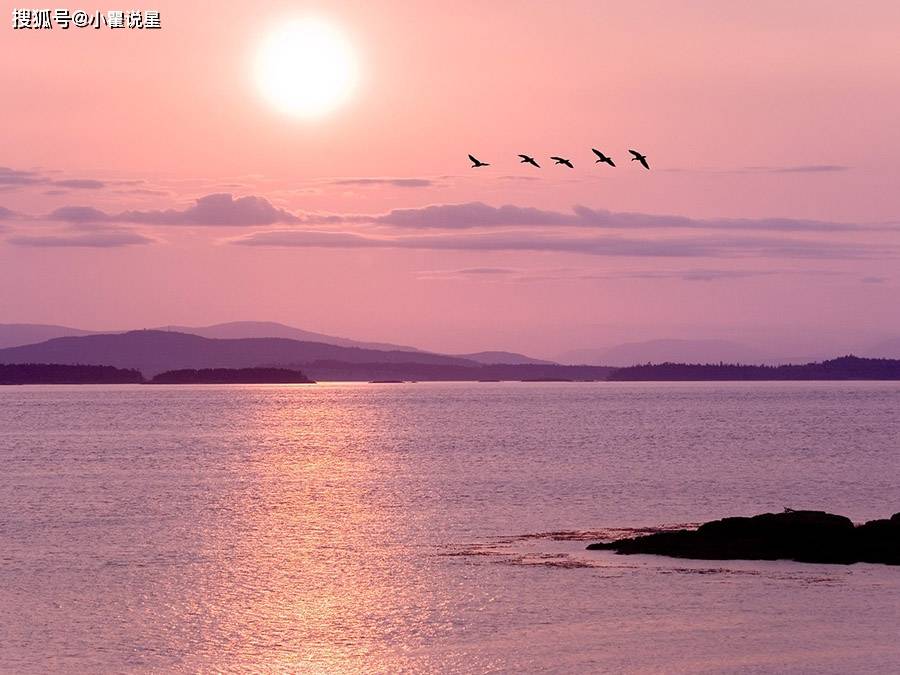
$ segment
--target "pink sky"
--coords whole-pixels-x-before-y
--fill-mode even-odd
[[[321,2],[179,2],[143,4],[162,13],[160,31],[12,31],[10,3],[4,3],[0,53],[4,138],[0,150],[0,322],[56,323],[101,329],[253,319],[278,321],[323,332],[449,351],[504,348],[544,355],[632,340],[673,337],[729,338],[784,353],[846,349],[900,333],[897,305],[900,228],[900,47],[900,6],[895,2],[839,3],[599,2]],[[319,120],[301,120],[276,111],[258,94],[252,68],[258,46],[278,23],[308,13],[325,18],[347,36],[359,59],[359,87],[345,105]],[[653,168],[648,173],[626,159],[629,146],[646,151]],[[592,145],[614,156],[617,169],[593,164]],[[573,159],[575,171],[550,165],[553,153]],[[517,164],[519,152],[537,156],[542,170]],[[470,170],[469,151],[493,166]],[[68,8],[118,9],[113,3]]]

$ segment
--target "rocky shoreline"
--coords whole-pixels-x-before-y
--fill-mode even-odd
[[[750,517],[733,517],[708,522],[693,530],[684,529],[653,533],[648,535],[587,545],[587,550],[611,550],[621,554],[653,554],[681,558],[712,560],[742,559],[749,560],[789,560],[811,563],[850,564],[860,562],[900,565],[900,512],[887,519],[873,520],[856,526],[849,518],[820,511],[793,511],[786,509],[784,513],[768,513]]]

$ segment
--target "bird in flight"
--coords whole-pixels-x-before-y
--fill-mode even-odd
[[[482,162],[476,158],[470,153],[468,156],[472,163],[472,168],[477,168],[487,166],[491,164]]]
[[[536,162],[534,158],[523,154],[518,155],[521,159],[520,163],[528,163],[538,168],[541,166]]]
[[[643,165],[645,169],[650,169],[646,156],[634,150],[628,150],[633,156],[631,161],[639,161]]]
[[[605,155],[600,151],[596,149],[592,148],[593,153],[599,158],[594,163],[602,163],[600,162],[606,163],[615,168],[615,164],[611,158]]]
[[[568,166],[570,168],[574,168],[572,162],[569,160],[561,157],[555,156],[551,156],[551,159],[555,160],[555,164],[560,164]]]

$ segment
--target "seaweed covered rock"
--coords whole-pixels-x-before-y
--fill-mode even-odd
[[[856,527],[847,517],[819,511],[787,511],[776,514],[770,513],[749,517],[732,517],[705,523],[695,530],[674,530],[610,542],[588,545],[588,550],[613,550],[621,554],[655,554],[683,558],[719,560],[729,559],[768,560],[786,559],[804,562],[848,564],[858,562],[900,564],[900,513],[889,519],[872,521]]]

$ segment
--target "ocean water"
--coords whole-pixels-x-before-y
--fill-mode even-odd
[[[650,528],[791,508],[827,509],[860,521],[900,512],[900,383],[517,383],[323,384],[311,386],[65,386],[0,387],[0,672],[454,672],[819,673],[900,672],[900,568],[873,565],[833,566],[786,562],[696,561],[585,551],[588,542]]]

